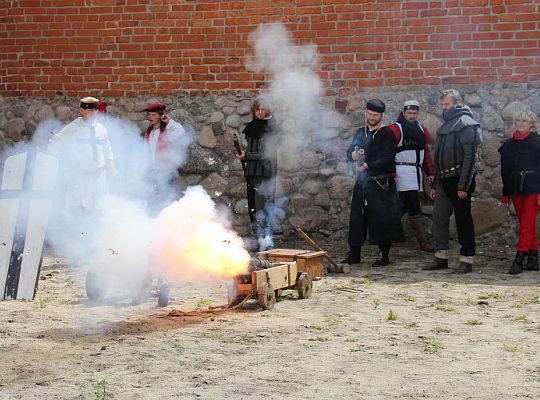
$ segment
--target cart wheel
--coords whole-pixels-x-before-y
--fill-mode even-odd
[[[158,306],[161,307],[165,307],[168,305],[169,301],[169,294],[170,290],[168,285],[164,284],[163,284],[159,287],[158,292]]]
[[[140,280],[137,285],[133,288],[132,299],[132,304],[140,304],[146,301],[150,295],[152,282],[152,276],[150,272],[147,272]]]
[[[264,310],[272,310],[276,302],[275,292],[270,283],[266,282],[261,286],[261,291],[258,295],[258,299],[259,303]]]
[[[282,294],[283,294],[283,290],[282,289],[278,289],[274,291],[276,292],[275,293],[276,301],[281,298]]]
[[[99,300],[103,298],[105,293],[105,289],[102,285],[102,282],[100,282],[98,273],[92,269],[89,269],[86,276],[86,290],[87,296],[91,301],[95,301]]]
[[[237,291],[235,286],[229,286],[227,290],[227,294],[228,304],[229,307],[233,307],[237,305],[243,301],[244,297],[238,295]]]
[[[297,287],[299,298],[304,299],[311,297],[312,291],[312,280],[309,274],[302,272],[298,280]]]

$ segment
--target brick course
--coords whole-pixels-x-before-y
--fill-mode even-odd
[[[89,93],[98,96],[132,96],[140,94],[170,94],[180,91],[192,93],[219,91],[256,90],[264,84],[265,75],[246,70],[244,60],[251,50],[248,41],[249,34],[261,23],[282,22],[289,28],[298,44],[313,42],[318,45],[321,56],[320,75],[329,94],[338,94],[345,89],[359,86],[424,85],[503,83],[525,83],[540,86],[540,2],[533,0],[458,0],[436,1],[388,0],[259,0],[238,1],[190,0],[84,0],[21,0],[1,2],[0,15],[0,96],[78,96]]]

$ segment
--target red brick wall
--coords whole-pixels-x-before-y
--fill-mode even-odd
[[[540,2],[536,0],[444,0],[439,1],[387,0],[226,0],[21,0],[0,2],[0,94],[6,96],[28,95],[41,96],[93,94],[103,96],[130,96],[138,94],[170,94],[180,90],[189,92],[256,89],[264,83],[264,75],[247,71],[244,67],[244,58],[249,50],[247,37],[260,23],[280,21],[287,25],[298,43],[314,42],[318,45],[321,56],[320,74],[329,92],[345,94],[352,88],[360,86],[475,84],[501,82],[532,83],[537,86],[540,79]]]

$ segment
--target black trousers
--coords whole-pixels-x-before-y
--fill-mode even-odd
[[[435,250],[449,250],[449,219],[453,212],[455,216],[458,238],[461,247],[460,252],[462,256],[475,256],[475,236],[474,225],[471,212],[471,195],[475,189],[475,180],[473,179],[465,199],[459,199],[457,192],[459,177],[443,179],[438,182],[434,204],[433,219],[433,238]]]
[[[417,190],[411,190],[409,191],[399,191],[398,193],[400,205],[401,210],[403,214],[407,213],[410,217],[422,214],[421,213],[421,208],[420,201]]]
[[[368,222],[367,221],[367,207],[365,204],[365,194],[362,182],[356,181],[353,191],[353,195],[351,203],[349,225],[349,229],[348,242],[350,247],[361,247],[366,239],[367,235]]]
[[[254,234],[259,238],[267,236],[272,236],[273,232],[274,214],[275,182],[275,178],[266,178],[255,176],[247,176],[247,195],[249,215]]]

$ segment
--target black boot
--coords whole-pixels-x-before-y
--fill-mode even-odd
[[[523,266],[523,270],[528,270],[539,271],[539,266],[538,251],[536,250],[532,250],[527,253],[527,261]]]
[[[435,257],[432,261],[426,264],[422,267],[422,270],[432,270],[447,269],[448,267],[448,259],[444,259]]]
[[[519,274],[523,271],[525,260],[527,253],[521,251],[517,251],[515,258],[510,268],[508,273],[511,274]]]
[[[459,265],[455,268],[453,268],[452,272],[455,273],[459,274],[463,274],[472,272],[472,264],[464,262],[465,261],[460,261]]]
[[[389,258],[389,253],[390,247],[384,246],[386,247],[379,246],[380,251],[378,259],[372,263],[372,267],[379,267],[388,265],[390,263]]]
[[[361,259],[361,246],[350,246],[350,250],[348,255],[345,259],[340,262],[344,264],[350,264],[348,265],[360,263]]]

